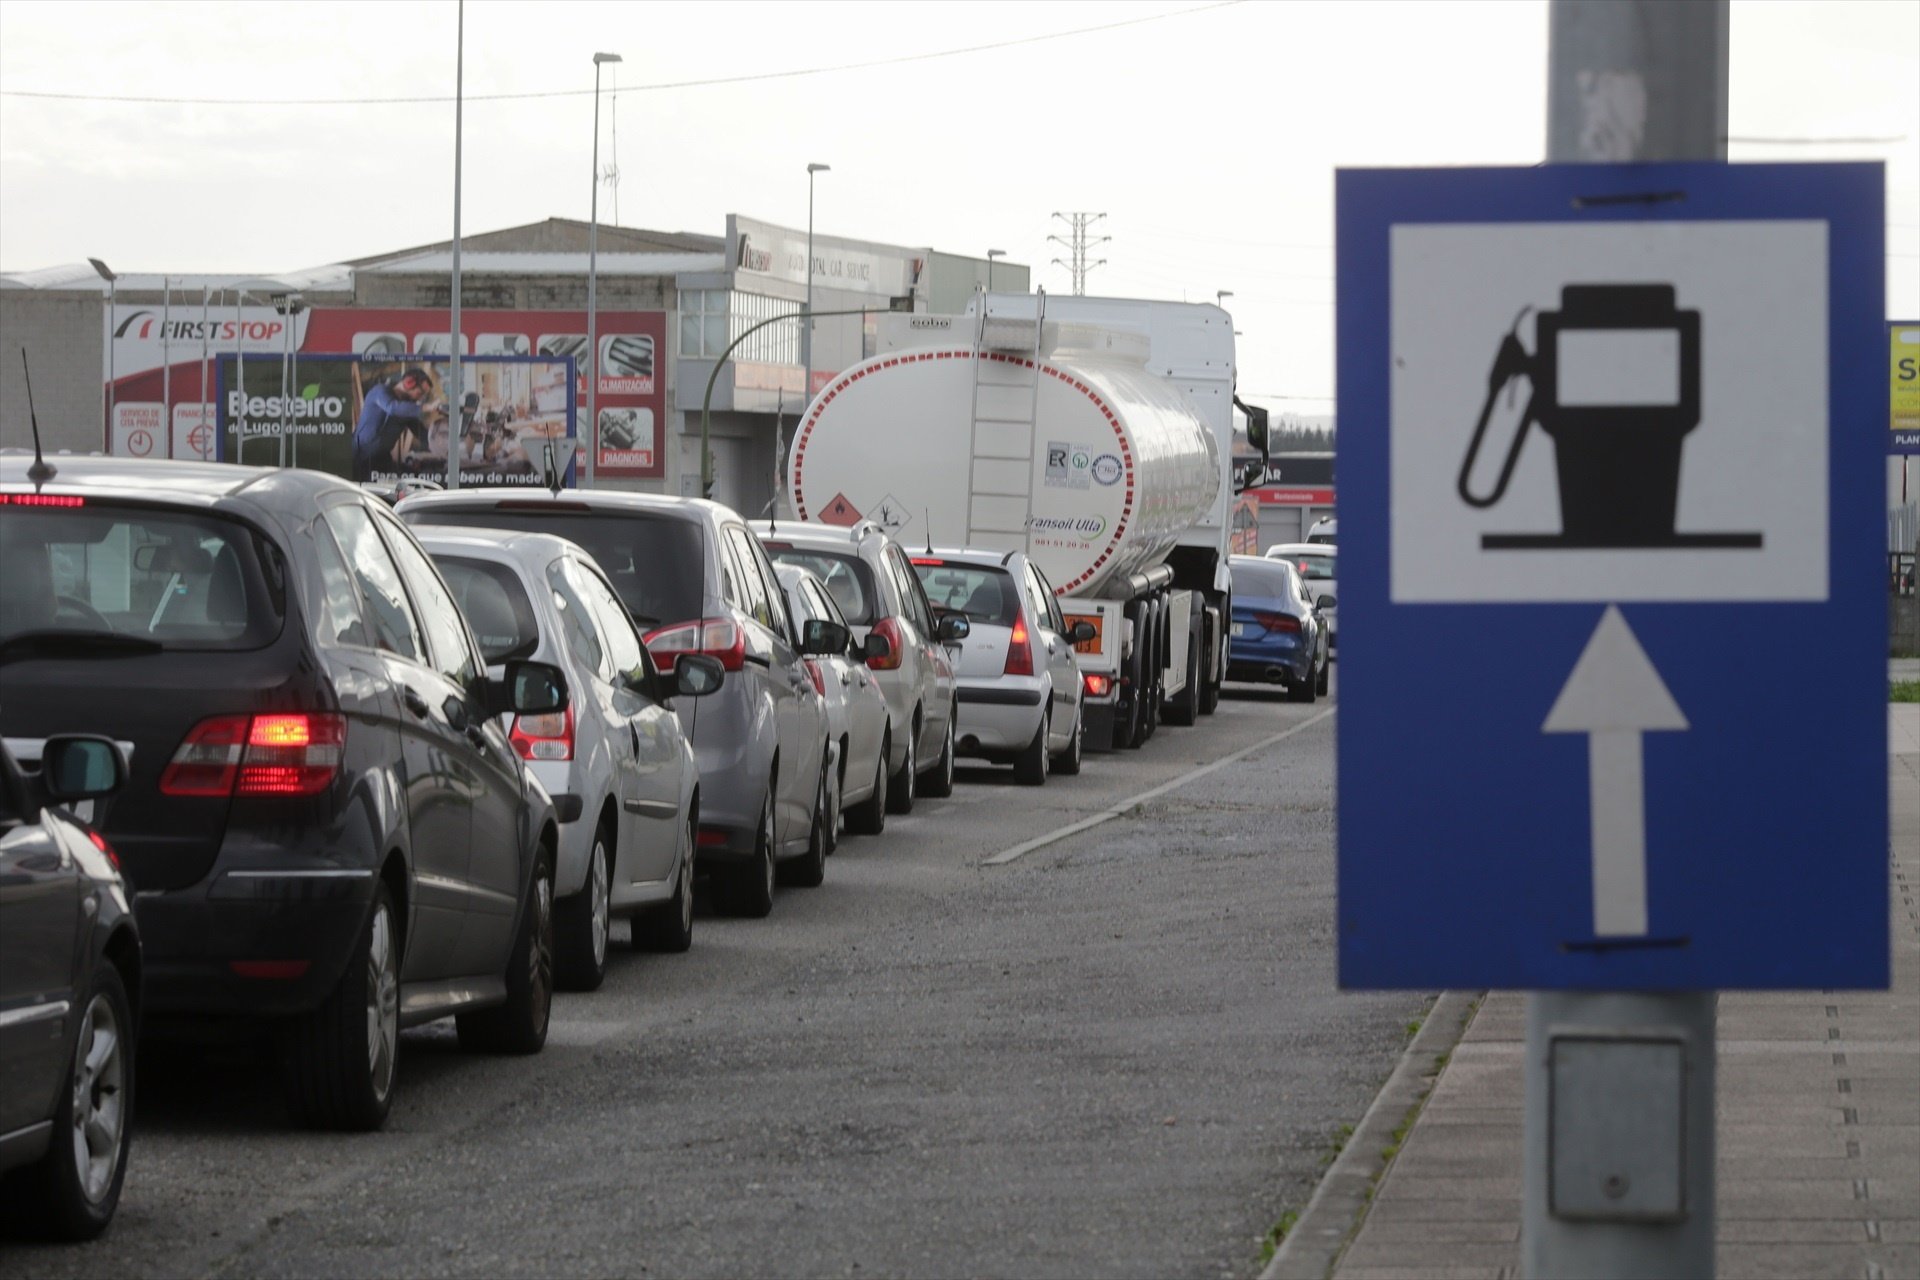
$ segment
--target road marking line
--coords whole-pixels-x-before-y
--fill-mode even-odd
[[[996,866],[1013,862],[1029,853],[1117,818],[1151,800],[1278,743],[1315,725],[1333,715],[1337,708],[1329,708],[1302,722],[1243,749],[1136,795],[1109,809],[1104,810],[1002,851],[985,859],[981,865]]]

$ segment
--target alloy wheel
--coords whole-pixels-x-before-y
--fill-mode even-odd
[[[596,836],[590,871],[590,932],[593,959],[596,966],[604,965],[610,931],[610,887],[607,866],[608,852],[603,838]]]
[[[82,1036],[75,1058],[71,1115],[75,1162],[87,1201],[97,1204],[108,1194],[118,1166],[126,1120],[124,1097],[126,1061],[121,1028],[110,1002],[104,995],[95,995],[86,1010]]]
[[[391,1088],[396,1058],[398,1027],[397,966],[391,917],[388,909],[383,902],[376,911],[372,922],[368,948],[367,999],[366,1017],[369,1078],[377,1098],[384,1099]]]

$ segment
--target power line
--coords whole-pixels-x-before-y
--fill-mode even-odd
[[[1242,4],[1246,0],[1217,0],[1201,6],[1074,29],[951,49],[833,65],[696,80],[632,86],[618,93],[660,92],[782,79],[792,79],[936,60],[1048,42],[1193,15]],[[439,104],[453,102],[455,95],[284,99],[201,98],[97,94],[20,90],[0,90],[0,97],[89,102],[111,104],[269,107]],[[590,96],[590,88],[543,91],[463,95],[466,102],[515,101]]]

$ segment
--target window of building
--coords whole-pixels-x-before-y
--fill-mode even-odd
[[[789,300],[724,290],[680,290],[679,295],[679,353],[686,358],[719,359],[730,343],[756,324],[801,310],[801,304]],[[739,361],[795,365],[800,363],[799,322],[768,325],[754,333],[733,354]]]

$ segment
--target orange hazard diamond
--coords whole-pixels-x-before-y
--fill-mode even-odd
[[[819,516],[821,522],[847,527],[854,525],[861,518],[861,514],[843,494],[838,494],[826,504]]]

